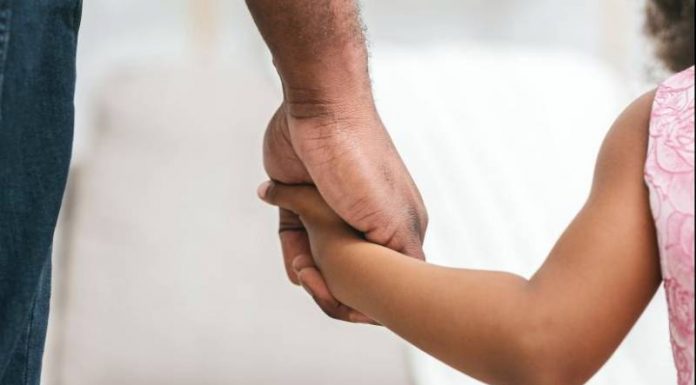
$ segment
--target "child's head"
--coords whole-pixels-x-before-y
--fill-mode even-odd
[[[657,43],[657,56],[663,60],[668,69],[678,72],[694,65],[694,0],[648,0],[647,12],[648,16],[647,29]]]

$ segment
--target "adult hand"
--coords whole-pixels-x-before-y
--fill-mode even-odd
[[[265,140],[265,165],[271,179],[287,184],[314,184],[332,209],[348,223],[372,241],[417,258],[423,258],[421,247],[427,224],[427,215],[421,197],[374,108],[369,76],[367,48],[358,0],[297,0],[281,2],[274,0],[245,0],[271,53],[282,83],[285,100],[270,123]],[[293,282],[302,284],[330,316],[349,321],[366,321],[365,317],[358,315],[336,301],[329,291],[318,269],[314,265],[307,236],[298,217],[287,211],[280,211],[281,242],[288,274]],[[304,270],[299,278],[292,265],[296,261]]]
[[[265,137],[264,150],[265,167],[271,179],[286,184],[314,184],[331,208],[344,220],[371,241],[419,259],[423,259],[422,245],[428,222],[427,213],[419,192],[406,168],[369,97],[365,102],[337,103],[317,103],[313,101],[296,103],[284,102],[277,111],[270,123]],[[304,287],[330,317],[346,321],[372,323],[369,318],[339,303],[330,292],[319,270],[313,264],[308,237],[299,218],[288,210],[280,210],[280,238],[286,270],[291,281]],[[295,271],[303,270],[301,277]]]

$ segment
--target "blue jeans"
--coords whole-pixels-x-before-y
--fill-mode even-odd
[[[39,385],[48,316],[51,280],[51,252],[53,235],[65,187],[72,146],[74,112],[73,101],[75,82],[75,56],[82,0],[0,0],[0,385]]]

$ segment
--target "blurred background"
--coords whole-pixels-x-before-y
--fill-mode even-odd
[[[286,282],[276,236],[275,212],[257,201],[254,189],[264,178],[260,148],[266,123],[280,101],[280,89],[269,56],[241,0],[91,0],[85,2],[79,59],[76,141],[71,181],[56,240],[54,300],[46,358],[45,385],[305,385],[463,385],[476,383],[413,350],[385,330],[336,323],[326,318],[303,292]],[[430,209],[432,225],[425,249],[431,261],[441,264],[511,271],[528,276],[538,267],[588,194],[595,156],[608,127],[625,106],[660,77],[642,33],[642,0],[557,1],[553,0],[365,0],[363,6],[371,47],[373,76],[379,108]],[[675,384],[663,296],[661,292],[625,344],[592,384]]]

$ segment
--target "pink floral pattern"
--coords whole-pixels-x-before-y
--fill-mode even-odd
[[[645,174],[647,183],[650,190],[652,210],[655,218],[661,256],[663,278],[669,306],[671,336],[676,366],[678,371],[678,385],[694,385],[694,277],[694,208],[695,204],[694,187],[694,67],[673,77],[661,85],[657,92],[653,110],[650,131],[650,142]]]

